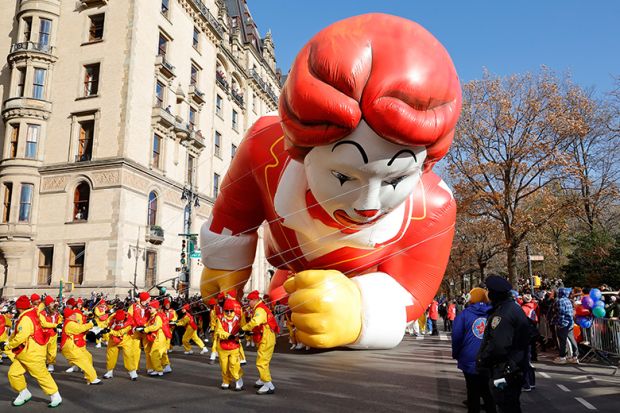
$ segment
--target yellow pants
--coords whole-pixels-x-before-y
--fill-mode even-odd
[[[46,346],[46,364],[49,365],[53,365],[56,363],[57,351],[57,342],[58,336],[56,335],[52,335],[54,336],[50,336],[49,340]]]
[[[215,337],[215,334],[213,337],[213,342],[211,350],[212,354],[217,354],[219,343],[219,339]]]
[[[131,360],[128,369],[130,371],[138,371],[141,355],[141,336],[139,333],[135,333],[125,338],[128,340],[128,346],[131,350],[130,349]]]
[[[259,374],[260,380],[264,382],[270,382],[271,378],[269,366],[275,347],[275,333],[265,326],[263,336],[257,347],[257,355],[256,364]]]
[[[132,344],[131,339],[127,337],[122,340],[120,344],[114,344],[112,340],[108,344],[106,355],[106,369],[109,371],[114,369],[117,363],[119,351],[121,348],[123,356],[123,363],[126,370],[130,371],[134,370],[133,365]]]
[[[173,349],[172,340],[173,339],[167,339],[168,349],[171,350]],[[170,329],[170,331],[172,335],[173,338],[174,336],[174,327],[171,326]]]
[[[47,395],[51,395],[58,392],[58,388],[50,373],[49,373],[45,364],[45,346],[40,346],[31,339],[28,345],[28,349],[22,351],[19,355],[14,357],[13,361],[8,371],[8,379],[11,387],[15,392],[20,392],[27,387],[25,376],[26,371],[31,376],[36,379],[43,392]]]
[[[196,330],[195,330],[189,326],[187,326],[184,334],[182,339],[182,343],[185,351],[187,352],[191,350],[191,340],[201,349],[205,347],[204,343],[198,336]]]
[[[158,338],[156,341],[148,343],[148,351],[151,364],[151,369],[157,372],[162,372],[164,367],[165,366],[170,364],[167,354],[167,340]],[[147,352],[146,348],[144,352]]]
[[[105,334],[96,339],[96,344],[100,344],[102,341],[106,343],[110,342],[109,341],[109,334]],[[102,329],[106,327],[106,323],[105,321],[95,320],[96,325]]]
[[[15,357],[13,352],[9,350],[5,351],[0,351],[0,358],[3,354],[6,355],[9,359],[9,360],[13,361]],[[7,334],[6,330],[4,334],[0,336],[0,342],[7,342],[9,341],[8,332]]]
[[[63,355],[71,365],[75,365],[84,371],[84,377],[89,383],[97,379],[97,375],[93,365],[92,356],[85,347],[79,347],[70,341],[67,342],[61,351]]]
[[[243,371],[240,364],[240,353],[239,349],[225,350],[218,348],[217,352],[218,352],[220,364],[222,375],[222,382],[226,384],[236,381],[243,376]]]

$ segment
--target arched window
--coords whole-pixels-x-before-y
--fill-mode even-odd
[[[84,221],[88,219],[89,208],[90,188],[87,182],[81,182],[76,188],[74,194],[74,208],[73,215],[74,221]]]
[[[157,224],[157,194],[153,191],[149,193],[148,210],[148,225],[152,226]]]

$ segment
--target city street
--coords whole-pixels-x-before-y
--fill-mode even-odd
[[[245,389],[241,392],[219,390],[220,379],[219,366],[207,364],[208,357],[199,355],[185,356],[178,348],[171,354],[173,373],[162,378],[141,377],[137,382],[130,382],[119,361],[115,379],[105,381],[101,386],[88,387],[79,374],[65,374],[66,360],[60,355],[58,370],[54,375],[64,400],[61,408],[66,411],[128,412],[151,411],[266,412],[400,412],[424,410],[424,412],[464,412],[465,383],[450,355],[450,338],[442,333],[440,337],[407,337],[397,348],[387,351],[360,351],[344,350],[321,352],[289,352],[284,337],[280,339],[278,351],[274,356],[271,368],[277,393],[270,396],[257,396],[252,386],[257,377],[254,351],[247,351],[248,363],[245,369]],[[537,364],[537,389],[522,395],[523,412],[584,412],[590,410],[615,412],[620,402],[620,375],[612,376],[613,369],[588,364],[558,366],[550,363],[551,353]],[[0,368],[0,411],[11,411],[10,403],[14,396],[7,383],[8,360]],[[28,377],[29,388],[34,395],[25,410],[30,412],[47,411],[47,400],[32,378]],[[99,375],[104,373],[105,349],[91,348]]]

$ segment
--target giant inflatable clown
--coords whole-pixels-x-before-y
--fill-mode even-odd
[[[201,228],[201,249],[204,266],[201,284],[203,298],[228,289],[241,289],[249,277],[258,241],[257,230],[263,225],[266,254],[270,263],[279,269],[271,281],[271,299],[287,298],[299,339],[306,345],[317,347],[390,348],[400,343],[407,321],[417,318],[429,304],[441,283],[453,239],[456,205],[448,186],[432,171],[432,166],[446,154],[452,140],[461,105],[461,92],[458,78],[448,53],[428,31],[410,20],[383,14],[368,14],[339,21],[318,33],[299,53],[282,90],[278,114],[264,116],[255,123],[240,146],[224,181],[209,221]]]

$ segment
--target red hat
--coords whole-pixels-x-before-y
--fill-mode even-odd
[[[232,298],[236,299],[237,293],[237,291],[235,290],[231,290],[227,292],[227,296]]]
[[[170,300],[166,298],[166,299],[163,300],[163,304],[166,305],[170,305]]]
[[[74,306],[76,305],[76,300],[72,297],[68,299],[66,303],[67,305]]]
[[[225,294],[224,292],[220,292],[219,294],[218,292],[217,299],[219,301],[225,299]]]
[[[82,298],[81,297],[77,299],[77,304],[82,304],[84,303]]]
[[[105,305],[106,303],[105,299],[101,298],[99,302],[98,301],[98,305],[102,305],[101,304]]]
[[[159,301],[155,300],[154,300],[149,303],[149,306],[153,308],[158,309],[160,308],[160,304]]]
[[[40,301],[41,297],[38,294],[34,293],[30,296],[30,301],[32,302],[36,301]]]
[[[46,296],[44,302],[45,305],[48,306],[52,304],[55,301],[53,297],[51,296]]]
[[[147,292],[141,292],[139,295],[139,299],[141,302],[144,301],[148,301],[151,297],[149,293]]]
[[[191,311],[190,310],[190,305],[188,304],[184,304],[186,305],[183,305],[182,309],[187,312]]]
[[[223,307],[223,309],[224,311],[229,310],[235,310],[235,300],[233,299],[227,299],[224,304]]]
[[[213,306],[217,304],[217,300],[216,302],[215,298],[210,298],[208,301],[208,305],[211,306]]]
[[[260,295],[258,291],[259,290],[253,290],[255,291],[251,291],[247,296],[247,299],[250,300],[255,300],[260,299]]]
[[[63,317],[66,319],[67,319],[73,314],[77,311],[69,308],[65,308],[63,313]]]
[[[126,314],[124,310],[121,309],[117,311],[114,316],[115,320],[119,321],[123,321],[126,317]]]
[[[31,303],[29,299],[26,295],[21,295],[16,301],[15,305],[16,309],[27,309],[31,307]]]

